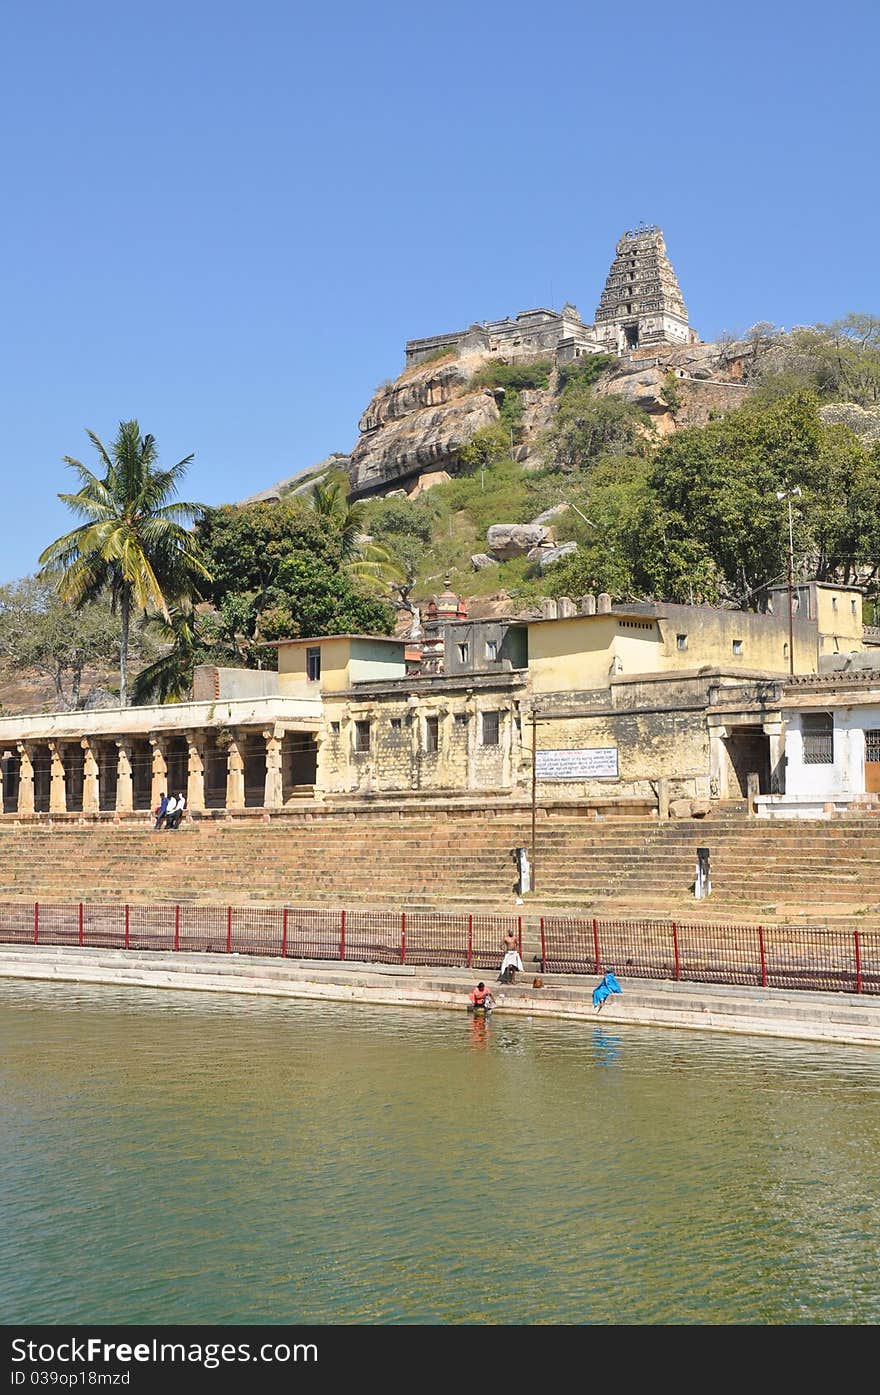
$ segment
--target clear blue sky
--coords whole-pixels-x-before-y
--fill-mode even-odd
[[[646,3],[476,3],[307,5],[275,0],[156,0],[137,6],[101,0],[6,4],[2,21],[2,338],[0,442],[4,489],[0,582],[33,570],[42,547],[74,522],[55,496],[75,484],[61,457],[93,458],[84,427],[109,440],[120,418],[134,416],[155,435],[166,464],[195,451],[186,494],[210,505],[238,499],[355,442],[358,418],[377,384],[402,369],[404,340],[570,298],[591,321],[618,235],[640,221],[660,223],[694,324],[705,339],[765,319],[787,326],[880,310],[878,287],[878,15],[876,0]]]

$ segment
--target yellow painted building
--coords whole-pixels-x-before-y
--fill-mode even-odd
[[[719,667],[729,674],[762,672],[783,677],[790,669],[788,615],[776,612],[756,613],[701,606],[644,603],[603,612],[570,614],[529,623],[529,684],[535,695],[598,689],[620,676],[697,672],[707,667]],[[832,624],[834,595],[821,594],[821,624],[810,614],[795,614],[792,626],[795,673],[817,673],[820,654],[826,652],[830,637],[822,634],[822,624]],[[859,616],[859,634],[846,639],[847,648],[861,647],[861,621]]]
[[[278,648],[278,691],[285,696],[307,697],[346,690],[356,683],[401,678],[406,674],[404,641],[376,636],[344,635],[277,641],[272,647]]]

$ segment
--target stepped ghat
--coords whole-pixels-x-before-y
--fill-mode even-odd
[[[478,810],[413,809],[399,816],[373,810],[357,816],[340,811],[268,821],[258,816],[186,824],[178,835],[151,831],[150,822],[0,826],[0,901],[228,904],[515,911],[527,918],[527,942],[535,949],[537,915],[557,913],[822,925],[869,930],[880,927],[880,895],[875,876],[880,857],[880,821],[867,815],[830,823],[776,823],[715,814],[698,823],[650,821],[636,817],[589,818],[559,809],[541,812],[536,831],[536,889],[523,906],[515,906],[513,848],[530,845],[529,811],[484,807]],[[710,848],[712,891],[709,901],[695,901],[692,893],[697,845]]]
[[[576,306],[568,301],[560,312],[542,307],[519,312],[515,318],[475,323],[467,329],[408,341],[405,350],[407,368],[445,350],[462,356],[475,353],[512,359],[550,353],[562,364],[587,353],[613,352],[622,355],[639,348],[699,343],[699,337],[689,324],[687,310],[659,227],[652,225],[625,232],[616,244],[614,261],[609,272],[593,324],[584,323]]]

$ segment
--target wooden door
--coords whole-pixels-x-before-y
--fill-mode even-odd
[[[865,791],[869,793],[880,793],[880,729],[874,729],[865,731]]]

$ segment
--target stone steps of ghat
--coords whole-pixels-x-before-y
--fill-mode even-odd
[[[531,830],[503,829],[491,824],[451,833],[442,827],[402,831],[398,827],[358,830],[321,828],[317,834],[308,829],[214,834],[205,835],[197,828],[185,827],[173,835],[149,830],[90,829],[0,830],[0,855],[27,848],[44,852],[48,845],[91,848],[109,847],[157,849],[181,845],[200,852],[210,848],[212,852],[291,847],[338,848],[343,842],[346,847],[388,844],[455,851],[485,844],[495,847],[512,847],[518,839],[529,845]],[[658,831],[651,837],[615,832],[585,834],[581,827],[565,832],[539,827],[536,835],[542,846],[564,850],[568,848],[603,850],[687,848],[705,843],[727,849],[792,851],[801,848],[833,848],[837,853],[880,847],[880,825],[843,837],[820,825],[817,832],[781,837],[761,826],[754,833],[739,831],[714,839],[707,828],[684,835]]]
[[[513,887],[512,847],[531,843],[530,825],[510,818],[352,819],[338,815],[313,821],[205,821],[184,827],[174,839],[154,834],[147,823],[0,827],[0,897],[53,900],[198,901],[351,904],[353,900],[468,909],[495,903],[510,913]],[[823,919],[837,900],[852,910],[870,908],[878,899],[875,868],[880,862],[880,821],[873,817],[790,824],[727,820],[659,823],[642,819],[591,820],[556,816],[539,821],[537,868],[540,901],[550,910],[626,907],[630,914],[658,914],[658,908],[687,906],[696,846],[709,845],[712,859],[713,917],[810,905],[815,919]]]

